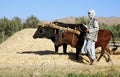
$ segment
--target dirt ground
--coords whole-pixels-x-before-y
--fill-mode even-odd
[[[13,71],[28,71],[28,73],[30,72],[42,74],[47,73],[56,73],[60,74],[73,73],[88,73],[92,74],[100,72],[103,73],[107,73],[113,71],[120,72],[120,55],[111,55],[111,60],[110,62],[106,62],[104,58],[103,58],[98,62],[94,65],[89,65],[89,59],[85,56],[83,56],[84,60],[84,63],[76,62],[75,59],[75,48],[71,48],[69,45],[67,51],[70,54],[65,55],[64,53],[63,55],[62,45],[59,49],[59,53],[56,54],[54,51],[54,44],[51,42],[52,41],[44,38],[42,39],[33,39],[32,37],[36,29],[25,29],[16,33],[0,45],[0,70]],[[120,52],[120,48],[114,52],[118,53]],[[95,50],[98,51],[100,51],[100,48],[99,48]],[[99,56],[99,54],[96,55]]]

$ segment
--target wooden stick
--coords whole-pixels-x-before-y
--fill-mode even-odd
[[[79,35],[80,33],[81,32],[70,28],[67,28],[63,27],[53,24],[49,23],[51,24],[37,24],[40,26],[44,27],[45,26],[49,26],[49,27],[61,30],[69,32],[74,33]]]

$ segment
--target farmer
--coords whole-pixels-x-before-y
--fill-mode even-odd
[[[88,10],[88,16],[90,20],[89,25],[87,27],[86,34],[83,47],[82,48],[82,52],[80,52],[84,54],[88,54],[88,55],[90,59],[91,63],[90,62],[91,65],[96,63],[95,50],[95,43],[97,40],[98,33],[99,27],[97,19],[95,17],[95,11],[94,10],[90,10],[89,12]]]

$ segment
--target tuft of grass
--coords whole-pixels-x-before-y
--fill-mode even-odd
[[[120,77],[120,72],[116,73],[112,73],[108,74],[107,75],[102,73],[90,74],[81,74],[83,73],[79,74],[75,74],[71,73],[66,76],[69,77]]]
[[[31,74],[30,74],[26,72],[14,72],[8,71],[6,72],[2,71],[4,72],[0,72],[0,77],[31,77]]]
[[[64,76],[63,75],[51,74],[42,75],[42,77],[120,77],[120,73],[114,73],[108,74],[106,75],[102,73],[92,74],[77,74],[69,73],[68,75]],[[29,74],[25,73],[12,73],[8,72],[10,73],[6,72],[1,72],[0,75],[0,77],[34,77]]]
[[[94,74],[84,73],[77,73],[79,74],[72,73],[64,74],[60,73],[62,74],[58,73],[48,73],[40,74],[40,72],[38,71],[33,70],[31,71],[27,71],[23,70],[25,71],[18,71],[20,72],[16,71],[0,71],[0,77],[120,77],[120,72],[116,71],[112,71],[112,70],[107,73],[103,73],[99,72]]]

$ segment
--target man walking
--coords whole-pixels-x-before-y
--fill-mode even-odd
[[[89,12],[88,10],[88,16],[90,20],[88,27],[86,31],[86,34],[83,47],[82,48],[82,52],[80,53],[85,53],[83,54],[88,53],[91,63],[90,62],[91,65],[96,63],[95,50],[95,43],[97,40],[98,33],[99,27],[97,19],[95,17],[95,11],[94,10],[90,10]]]

